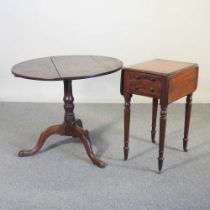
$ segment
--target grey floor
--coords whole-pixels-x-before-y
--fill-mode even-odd
[[[209,104],[194,104],[193,108],[190,132],[189,153],[184,153],[182,149],[184,105],[178,104],[169,106],[168,114],[164,169],[161,175],[157,174],[157,165],[158,145],[152,144],[150,140],[151,110],[151,104],[132,104],[130,139],[130,152],[128,161],[123,161],[123,105],[117,104],[76,104],[75,111],[78,117],[82,119],[85,128],[89,129],[95,153],[107,163],[106,168],[100,169],[93,165],[86,156],[83,146],[78,139],[74,139],[67,137],[53,136],[49,138],[41,152],[34,156],[25,158],[17,158],[17,151],[22,148],[31,148],[35,143],[41,131],[50,125],[59,123],[63,121],[63,109],[62,104],[40,104],[18,103],[0,103],[0,210],[19,209],[41,209],[48,210],[61,209],[65,210],[72,209],[86,209],[97,210],[104,209],[108,210],[113,209],[156,209],[160,210],[169,209],[210,209],[210,108]]]

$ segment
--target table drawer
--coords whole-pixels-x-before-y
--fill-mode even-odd
[[[155,96],[160,98],[162,86],[161,77],[150,74],[146,74],[137,72],[129,72],[129,89],[130,93],[137,94],[154,97]]]

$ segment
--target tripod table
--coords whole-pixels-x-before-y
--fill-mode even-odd
[[[80,119],[76,119],[74,113],[74,98],[72,92],[72,80],[83,79],[105,75],[110,74],[117,71],[121,69],[123,64],[120,60],[113,58],[109,57],[99,56],[82,55],[80,56],[59,56],[40,58],[27,61],[17,64],[12,68],[12,73],[17,77],[21,77],[27,79],[37,80],[52,81],[64,81],[64,111],[65,109],[64,121],[62,124],[56,125],[51,126],[42,132],[36,145],[32,149],[28,150],[22,150],[17,154],[21,157],[30,156],[35,154],[41,149],[48,137],[54,134],[58,134],[62,136],[71,136],[75,138],[79,137],[82,141],[88,156],[94,164],[101,168],[105,167],[105,163],[101,160],[97,159],[93,152],[90,139],[88,133],[88,131],[83,129],[82,122]]]

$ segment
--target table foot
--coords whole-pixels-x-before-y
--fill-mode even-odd
[[[128,147],[124,147],[124,160],[127,160],[128,159],[128,155],[129,149]]]
[[[186,153],[188,151],[187,147],[188,139],[187,138],[183,138],[183,149]]]
[[[21,157],[32,156],[35,152],[34,153],[33,149],[29,150],[21,150],[18,152],[18,156]]]
[[[96,158],[96,157],[93,152],[90,139],[88,133],[88,131],[86,130],[84,130],[79,127],[74,127],[74,132],[73,130],[74,135],[79,137],[81,139],[84,146],[87,154],[90,159],[93,163],[94,164],[101,168],[104,168],[105,167],[105,163],[101,160]]]
[[[156,143],[155,138],[156,131],[151,131],[151,137],[152,143]]]
[[[38,152],[41,149],[48,137],[54,134],[58,134],[63,135],[64,133],[64,126],[62,125],[53,125],[55,126],[51,126],[42,132],[37,143],[32,149],[28,150],[22,150],[18,152],[18,156],[21,157],[31,156]]]
[[[92,162],[100,168],[104,168],[106,165],[104,161],[97,159],[93,159]]]
[[[161,174],[163,163],[164,158],[162,157],[160,158],[158,158],[158,164],[159,174]]]

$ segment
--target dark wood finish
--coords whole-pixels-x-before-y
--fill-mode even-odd
[[[93,163],[97,165],[98,167],[103,168],[105,165],[103,161],[96,158],[93,152],[92,148],[88,134],[85,130],[82,129],[82,121],[79,119],[75,120],[74,111],[74,102],[73,104],[74,99],[72,93],[72,81],[70,80],[65,80],[64,83],[64,110],[65,108],[64,122],[61,124],[52,126],[43,131],[35,147],[30,150],[22,150],[17,154],[21,157],[33,155],[39,151],[41,149],[48,137],[54,134],[58,134],[62,136],[71,136],[75,138],[78,137],[82,140],[84,146],[87,154]]]
[[[22,150],[17,154],[21,157],[30,156],[35,154],[41,149],[48,137],[54,134],[58,134],[62,136],[71,136],[75,138],[79,137],[81,140],[88,156],[94,164],[101,168],[102,168],[106,165],[103,161],[96,158],[93,152],[89,135],[88,131],[83,129],[83,125],[81,119],[75,119],[74,112],[74,98],[72,92],[72,80],[77,79],[82,79],[92,77],[100,76],[109,74],[121,69],[123,63],[119,60],[114,58],[99,56],[59,56],[55,57],[51,57],[36,59],[17,64],[12,69],[12,73],[16,76],[25,78],[29,79],[40,80],[64,80],[64,111],[65,109],[64,121],[62,124],[56,125],[51,126],[42,132],[40,136],[36,145],[32,149],[28,150]]]
[[[157,111],[158,107],[158,98],[153,98],[152,113],[152,123],[151,138],[152,142],[155,143],[156,128]]]
[[[194,63],[180,62],[162,59],[155,59],[153,60],[141,63],[126,67],[126,69],[129,69],[139,71],[146,73],[152,74],[156,76],[158,75],[161,76],[167,76],[175,74],[181,71],[193,68],[197,68],[198,66],[198,65]]]
[[[158,164],[159,172],[161,172],[164,158],[163,156],[164,152],[165,136],[166,127],[167,113],[167,106],[161,106],[160,117],[160,122],[159,139],[159,151]]]
[[[133,94],[148,96],[148,95],[152,97],[159,97],[161,93],[161,77],[153,75],[141,73],[143,74],[139,75],[139,72],[131,72],[129,75],[129,85],[130,93],[135,93]]]
[[[35,59],[27,61],[14,65],[12,69],[13,74],[18,77],[22,77],[27,79],[40,80],[66,80],[71,79],[69,80],[81,79],[99,76],[106,75],[112,73],[121,69],[123,65],[121,61],[115,58],[100,56],[94,56],[88,55],[90,56],[58,56],[42,58]]]
[[[161,172],[164,158],[163,156],[164,154],[165,134],[166,128],[167,106],[171,103],[184,96],[187,96],[186,110],[185,115],[185,129],[184,134],[183,145],[184,151],[187,151],[188,134],[190,121],[191,107],[191,101],[192,93],[196,90],[197,86],[198,76],[198,65],[193,63],[189,63],[165,60],[159,59],[155,59],[150,61],[123,68],[121,79],[121,94],[125,97],[125,101],[128,102],[128,96],[134,94],[141,95],[153,98],[152,123],[152,127],[151,136],[153,142],[155,142],[155,132],[158,100],[160,100],[161,111],[160,112],[160,122],[159,145],[159,151],[158,162],[159,172]],[[125,141],[124,152],[128,150],[129,138],[129,131],[130,111],[129,111],[130,104],[125,107],[125,116],[124,120],[128,122],[124,122],[125,125],[124,140]],[[128,152],[126,152],[126,156],[125,161],[128,157]]]
[[[192,94],[189,94],[186,98],[185,116],[184,134],[183,143],[183,148],[186,153],[187,151],[188,136],[190,121],[191,114],[192,104]]]
[[[128,156],[129,148],[129,133],[130,117],[130,105],[131,95],[127,95],[128,96],[125,96],[124,112],[124,160],[127,160]]]

